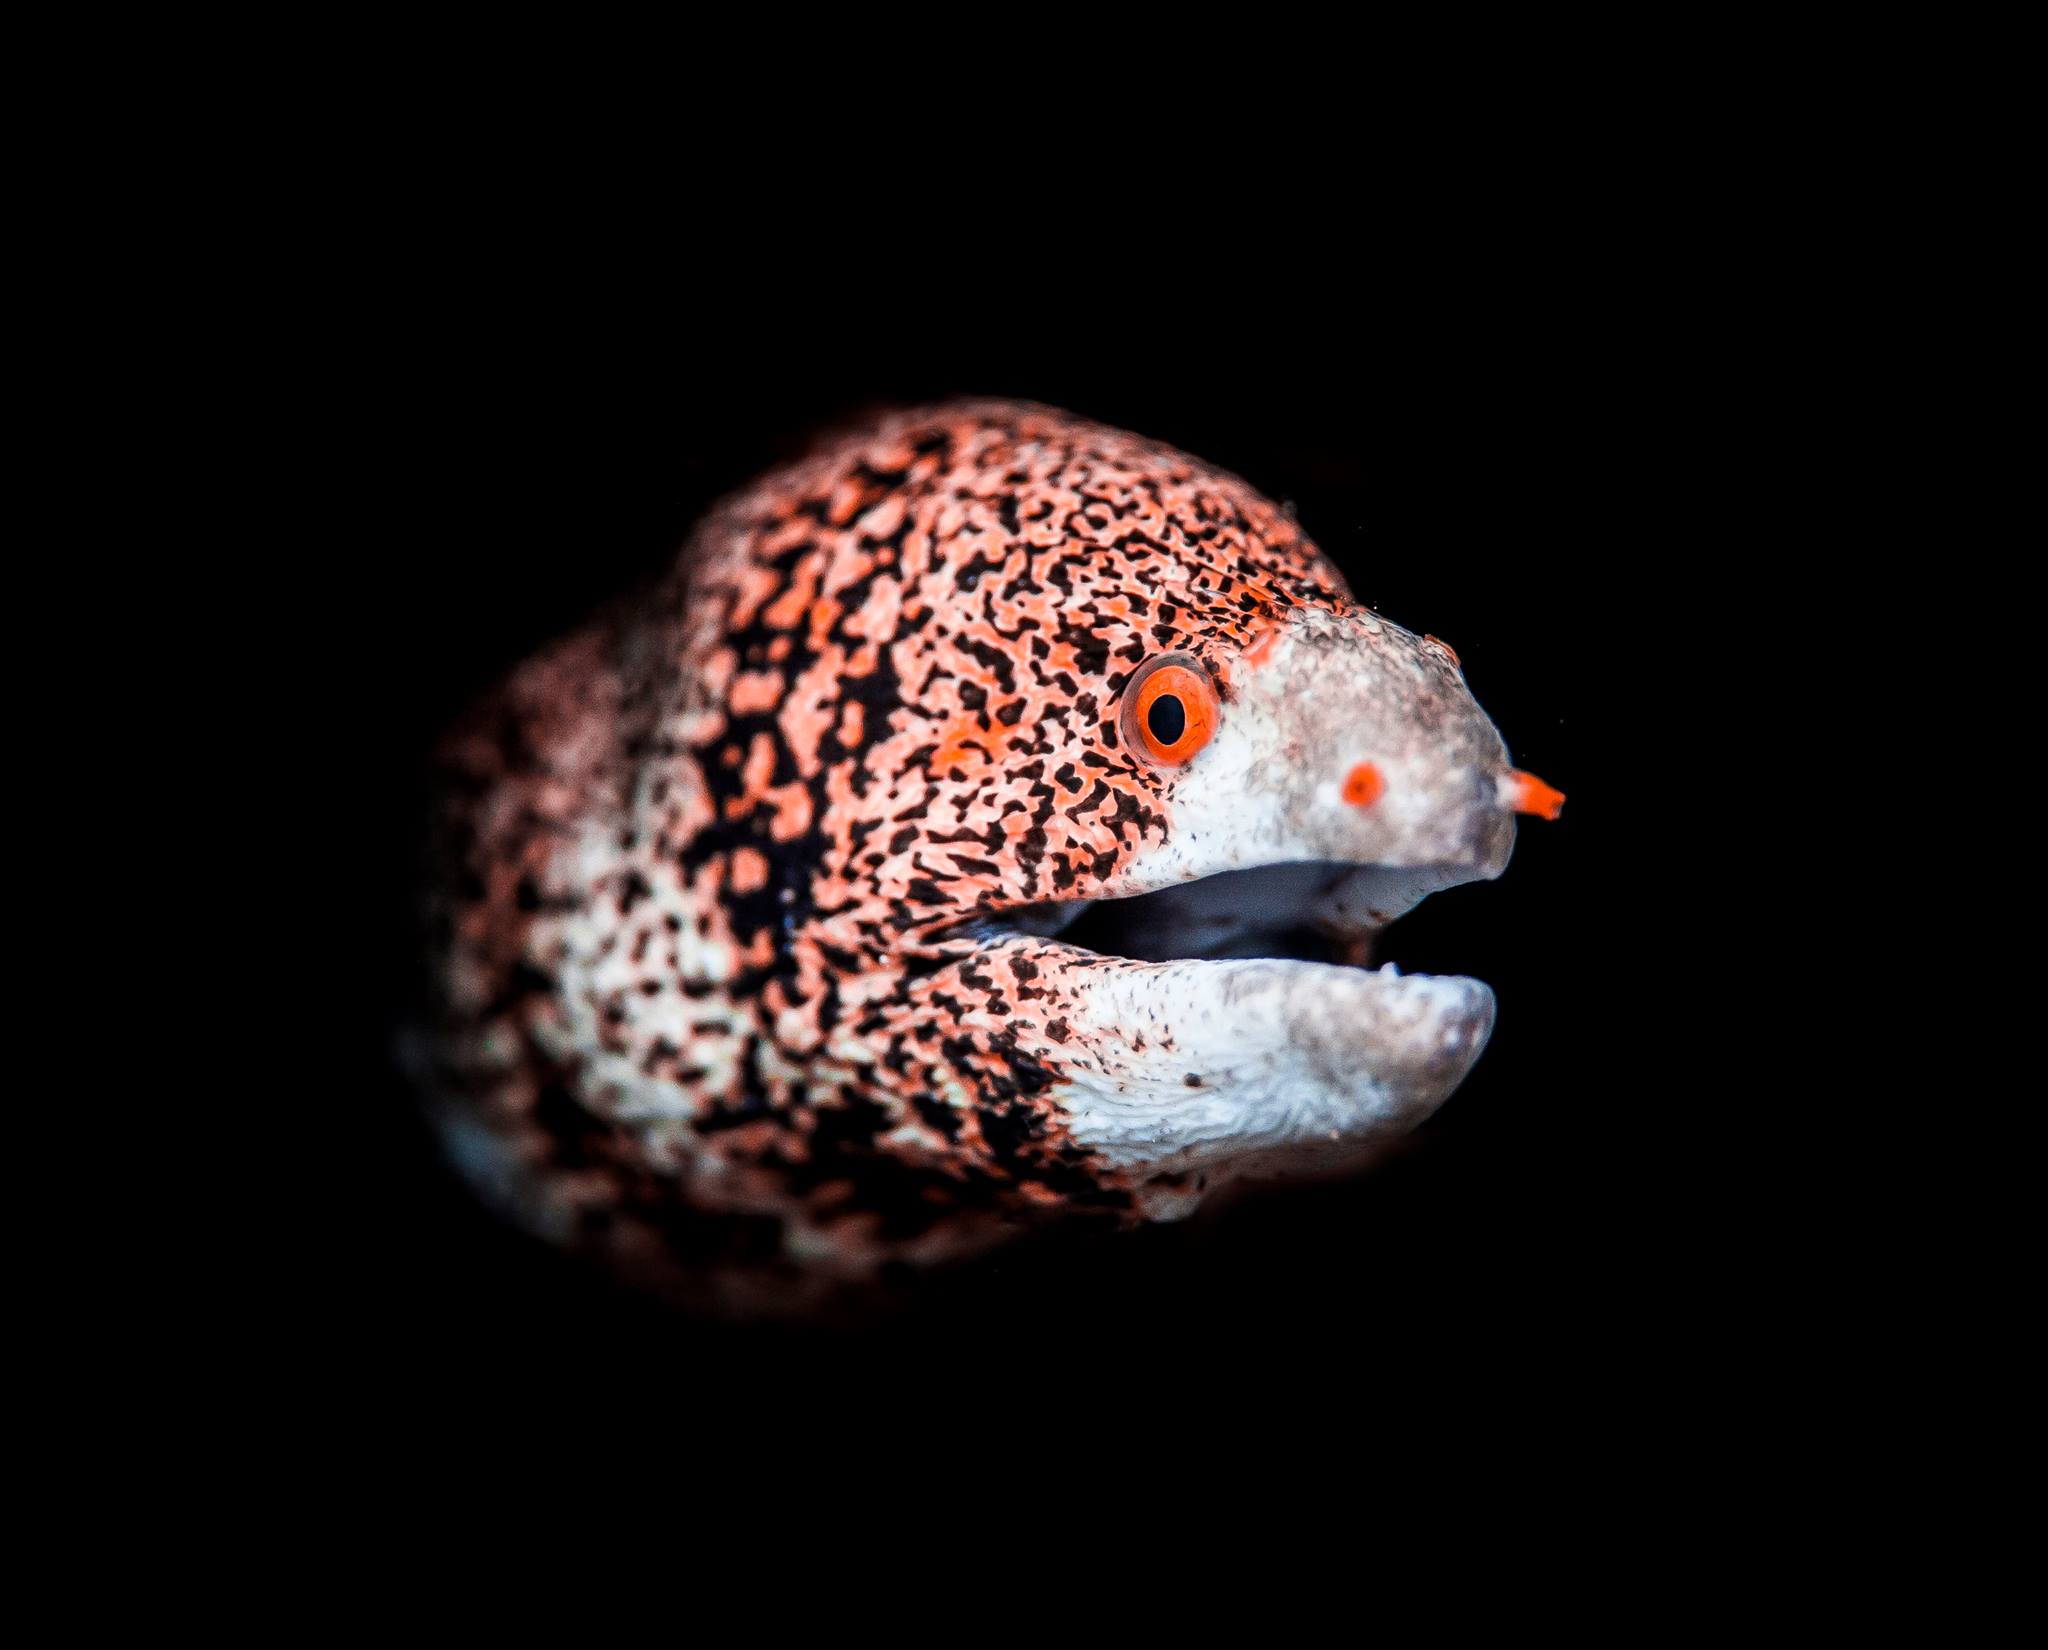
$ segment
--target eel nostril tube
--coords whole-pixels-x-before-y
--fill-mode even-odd
[[[1533,775],[1519,770],[1510,770],[1500,782],[1501,801],[1514,812],[1541,816],[1547,820],[1557,820],[1566,799],[1564,794]]]
[[[1347,776],[1342,788],[1343,801],[1358,806],[1369,806],[1379,798],[1385,788],[1383,778],[1374,764],[1369,762],[1356,765]]]

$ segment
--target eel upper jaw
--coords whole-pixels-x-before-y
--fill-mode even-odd
[[[1056,1101],[1077,1142],[1136,1177],[1214,1181],[1220,1176],[1342,1167],[1440,1105],[1477,1058],[1493,1025],[1493,993],[1476,979],[1406,975],[1368,966],[1380,930],[1432,891],[1500,874],[1512,853],[1520,794],[1502,787],[1512,776],[1505,744],[1452,667],[1422,640],[1361,610],[1293,613],[1260,662],[1237,672],[1213,736],[1162,791],[1170,828],[1115,864],[1085,902],[983,912],[959,937],[1029,951],[1034,1009],[1056,999],[1067,1036],[1035,1052],[1064,1074]],[[1371,767],[1370,794],[1350,794],[1360,766]],[[1029,1033],[1021,1014],[1007,1028],[1019,1039]]]

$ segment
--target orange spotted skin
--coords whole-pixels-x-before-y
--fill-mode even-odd
[[[967,402],[890,416],[718,506],[660,587],[525,665],[449,742],[434,899],[440,1008],[428,1045],[432,1088],[458,1162],[530,1225],[664,1282],[730,1299],[962,1253],[1050,1211],[1128,1215],[1133,1189],[1069,1138],[1059,1105],[1074,972],[1120,962],[1052,945],[981,946],[971,932],[977,914],[1118,891],[1119,867],[1170,829],[1176,772],[1127,748],[1118,696],[1135,668],[1161,653],[1199,660],[1228,706],[1232,668],[1255,668],[1280,612],[1349,601],[1339,579],[1287,514],[1237,480],[1165,447],[1034,405]]]

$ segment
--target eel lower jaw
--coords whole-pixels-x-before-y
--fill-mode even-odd
[[[1480,981],[1271,957],[1158,963],[1108,962],[1086,978],[1086,1027],[1076,1025],[1065,1053],[1068,1079],[1058,1097],[1075,1141],[1169,1201],[1205,1191],[1229,1178],[1272,1178],[1347,1172],[1422,1121],[1450,1095],[1483,1051],[1494,1022],[1494,994]]]
[[[1494,1023],[1494,994],[1480,980],[1369,967],[1378,935],[1396,916],[1436,889],[1497,874],[1498,865],[1367,866],[1315,861],[1224,873],[1145,894],[1005,914],[1006,920],[977,924],[979,944],[1029,946],[1081,1001],[1072,1038],[1056,1051],[1070,1078],[1060,1098],[1076,1140],[1147,1187],[1147,1212],[1168,1217],[1223,1180],[1344,1172],[1414,1126],[1447,1098],[1481,1054]]]

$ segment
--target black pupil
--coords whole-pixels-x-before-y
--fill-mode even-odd
[[[1147,717],[1148,729],[1162,745],[1170,747],[1180,740],[1186,728],[1186,711],[1181,699],[1175,694],[1161,694],[1149,707]]]

